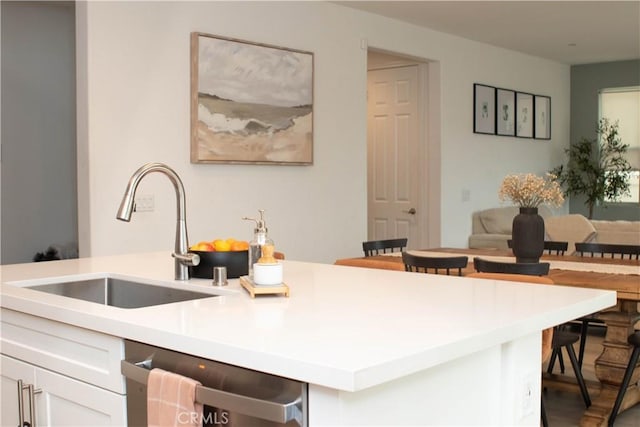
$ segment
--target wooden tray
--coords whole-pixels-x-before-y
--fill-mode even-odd
[[[250,294],[253,299],[256,295],[279,294],[284,294],[285,297],[289,297],[289,287],[284,283],[279,286],[259,286],[255,285],[251,279],[247,276],[240,276],[240,283]]]

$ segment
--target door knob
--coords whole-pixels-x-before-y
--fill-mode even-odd
[[[412,207],[408,210],[402,211],[405,213],[407,213],[411,215],[415,215],[417,211],[416,210],[416,209]]]

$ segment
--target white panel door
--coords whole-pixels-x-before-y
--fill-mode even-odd
[[[419,243],[421,217],[418,188],[419,142],[418,93],[418,65],[368,71],[368,240],[374,240],[407,237],[409,247],[416,247]]]

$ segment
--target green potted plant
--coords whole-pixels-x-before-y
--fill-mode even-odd
[[[596,131],[598,137],[594,139],[582,138],[565,151],[569,158],[567,165],[561,165],[553,169],[551,173],[556,176],[558,181],[564,189],[565,196],[582,195],[586,198],[585,203],[588,207],[588,218],[592,219],[594,206],[607,200],[617,200],[622,196],[629,193],[629,174],[631,167],[625,156],[629,144],[623,144],[619,136],[618,123],[612,123],[604,117],[598,123]]]

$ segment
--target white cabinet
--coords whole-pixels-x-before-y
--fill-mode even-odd
[[[36,421],[31,420],[28,390],[23,391],[23,412],[24,420],[30,422],[31,426],[122,426],[126,424],[125,403],[125,397],[117,394],[26,363],[7,356],[1,355],[0,360],[2,383],[2,405],[1,426],[19,426],[17,380],[22,380],[24,385],[33,384],[36,391],[34,402]]]
[[[119,371],[119,363],[123,355],[122,341],[118,338],[9,310],[2,309],[2,322],[0,368],[2,399],[0,421],[2,427],[19,425],[18,380],[22,380],[25,386],[31,384],[39,391],[35,395],[35,423],[30,419],[29,394],[27,390],[23,390],[24,404],[23,411],[25,421],[30,421],[32,426],[126,426],[126,400],[124,384]]]
[[[19,410],[17,382],[21,378],[25,384],[35,384],[35,369],[30,365],[2,355],[0,358],[0,367],[1,387],[0,391],[2,398],[1,402],[0,421],[0,426],[19,426]],[[25,402],[25,407],[23,412],[25,415],[25,420],[29,420],[28,413],[28,400],[26,392],[21,392]]]

